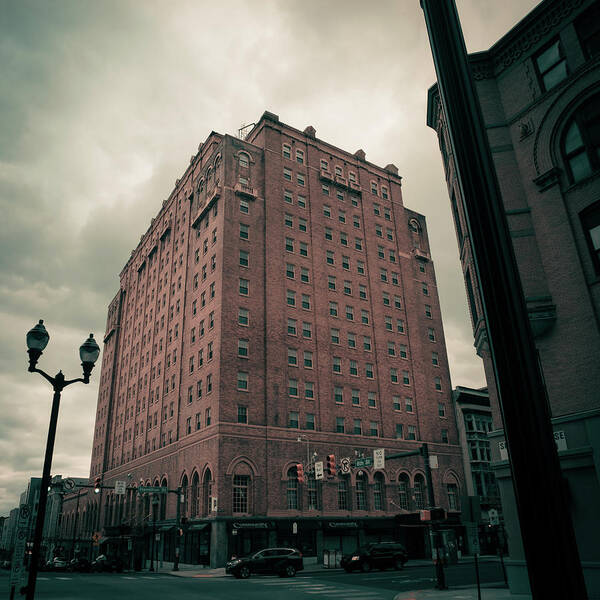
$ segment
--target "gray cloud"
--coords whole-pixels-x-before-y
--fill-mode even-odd
[[[0,88],[0,247],[0,414],[0,514],[8,514],[31,476],[40,476],[50,409],[51,388],[36,375],[26,373],[25,333],[41,316],[52,337],[40,365],[53,374],[61,367],[70,378],[79,375],[78,347],[91,330],[102,339],[107,305],[118,289],[118,273],[200,143],[211,130],[235,134],[240,125],[256,120],[266,108],[279,114],[282,120],[301,129],[312,123],[320,137],[351,151],[363,147],[369,160],[382,165],[395,162],[404,178],[404,204],[426,215],[440,293],[453,382],[462,385],[484,385],[482,367],[474,352],[456,243],[435,133],[425,127],[426,91],[435,77],[419,0],[364,2],[360,0],[307,1],[303,2],[234,0],[220,4],[195,2],[57,0],[53,2],[3,0],[0,27],[0,61],[4,68]],[[75,385],[65,390],[59,418],[53,472],[82,477],[88,474],[99,372],[98,366],[89,386]],[[489,1],[458,1],[469,51],[486,49],[534,6],[532,0]]]

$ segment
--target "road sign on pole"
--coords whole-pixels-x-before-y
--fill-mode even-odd
[[[374,469],[385,469],[385,449],[383,448],[373,450],[373,465]]]
[[[373,465],[373,459],[370,457],[366,457],[362,458],[359,458],[354,461],[354,467],[356,468],[360,468],[369,467]]]
[[[76,485],[75,481],[71,478],[67,478],[61,483],[63,483],[63,487],[65,491],[72,491],[76,486]]]
[[[341,459],[340,464],[340,470],[342,473],[346,474],[350,473],[351,469],[351,461],[350,457],[345,457]]]
[[[126,491],[126,482],[124,481],[116,481],[115,483],[114,490],[116,495],[125,495]]]
[[[429,464],[431,469],[435,469],[439,468],[438,457],[437,455],[430,455],[429,458]]]
[[[138,493],[142,494],[143,493],[167,494],[168,490],[167,487],[163,486],[139,486],[138,489]]]
[[[324,466],[322,461],[318,461],[314,463],[315,473],[315,479],[318,480],[322,480],[324,477]]]

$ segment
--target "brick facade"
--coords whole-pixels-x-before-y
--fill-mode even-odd
[[[400,524],[417,518],[423,467],[421,457],[390,461],[382,472],[367,468],[317,482],[309,475],[305,484],[297,484],[296,466],[334,454],[338,460],[384,448],[389,452],[417,449],[427,441],[440,466],[432,472],[437,503],[457,515],[463,478],[460,447],[451,402],[451,387],[437,288],[424,217],[403,205],[400,175],[392,164],[382,169],[366,161],[362,150],[352,155],[316,138],[313,127],[300,131],[281,123],[276,115],[266,112],[244,140],[212,133],[201,146],[121,272],[121,289],[109,307],[90,478],[101,477],[106,486],[117,480],[184,488],[186,499],[181,511],[190,526],[210,525],[210,562],[221,565],[230,552],[268,543],[297,543],[311,554],[340,542],[340,529],[350,530],[348,544],[391,536],[401,537]],[[149,502],[129,493],[123,501],[103,489],[98,524],[142,526],[149,513]],[[168,495],[161,519],[164,524],[175,517],[175,495]],[[290,538],[289,523],[302,521],[300,538]],[[340,485],[347,485],[347,503],[340,502]],[[410,541],[422,553],[423,539]],[[171,555],[166,540],[163,555]]]

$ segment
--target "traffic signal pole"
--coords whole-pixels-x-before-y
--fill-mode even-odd
[[[449,136],[460,194],[482,305],[482,310],[509,453],[516,505],[532,595],[534,599],[561,598],[588,598],[568,501],[561,484],[563,477],[554,439],[549,407],[502,198],[479,100],[472,77],[458,14],[454,0],[421,0],[436,72],[441,102]]]
[[[427,443],[423,443],[418,450],[402,452],[386,455],[386,460],[401,458],[412,456],[422,456],[424,460],[424,468],[428,499],[429,508],[435,508],[435,494],[433,485],[428,447]],[[447,589],[443,565],[440,554],[440,533],[437,527],[431,522],[430,527],[432,541],[435,548],[436,558],[435,562],[436,574],[436,588],[442,590]]]

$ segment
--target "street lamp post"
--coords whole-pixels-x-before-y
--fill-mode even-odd
[[[83,377],[67,381],[61,370],[56,376],[52,377],[36,367],[37,362],[46,346],[49,340],[49,336],[43,324],[43,319],[28,332],[26,337],[29,357],[29,364],[28,371],[39,373],[52,385],[54,392],[44,461],[43,470],[34,536],[26,593],[27,600],[33,600],[35,592],[37,574],[46,509],[48,490],[51,479],[50,475],[57,423],[61,392],[67,386],[76,382],[89,383],[91,372],[101,350],[91,334],[79,349],[83,370]]]

